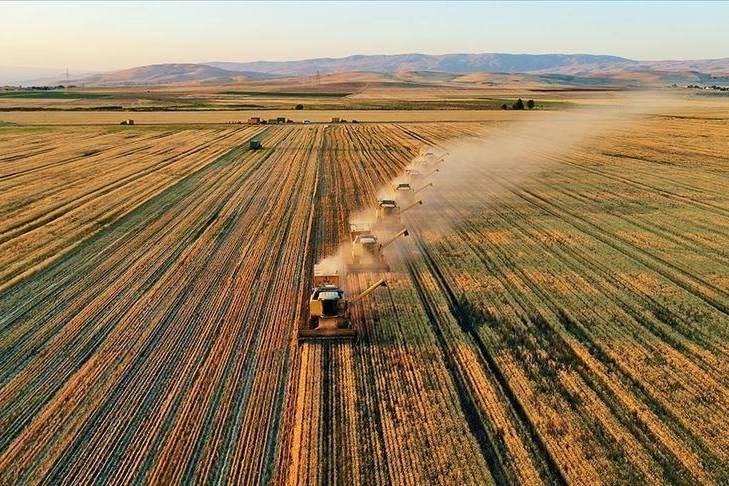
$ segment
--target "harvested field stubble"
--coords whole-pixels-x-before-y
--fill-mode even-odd
[[[130,128],[119,132],[87,127],[68,144],[69,129],[0,132],[0,358],[0,483],[71,482],[269,482],[293,484],[350,483],[403,484],[723,483],[729,461],[729,290],[726,284],[729,199],[724,142],[729,135],[726,124],[697,119],[652,117],[584,129],[571,124],[438,123],[289,126],[206,129]],[[423,144],[450,152],[419,207],[402,215],[411,235],[387,248],[389,288],[376,291],[351,309],[362,336],[357,344],[296,344],[294,337],[316,261],[336,253],[348,236],[348,221],[356,214],[371,215],[377,195],[398,176]],[[345,289],[352,296],[380,277],[375,273],[347,275]],[[262,137],[264,150],[249,151],[247,140]]]

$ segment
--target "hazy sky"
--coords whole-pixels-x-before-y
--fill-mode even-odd
[[[4,2],[0,0],[0,66],[67,68],[74,70],[112,70],[150,64],[176,62],[294,60],[320,57],[343,57],[355,54],[444,53],[579,53],[616,55],[638,60],[729,58],[729,2],[515,2],[418,2],[414,1],[336,2],[129,2]]]

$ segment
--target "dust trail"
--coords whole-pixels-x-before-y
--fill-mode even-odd
[[[363,225],[364,224],[371,225],[374,221],[375,217],[374,216],[375,211],[374,206],[370,208],[364,208],[355,212],[351,213],[348,220],[349,224]]]
[[[488,198],[505,189],[503,182],[516,183],[557,166],[556,160],[578,147],[591,137],[600,136],[650,116],[664,114],[674,104],[674,98],[657,92],[618,93],[611,99],[603,100],[601,104],[554,112],[522,112],[524,120],[486,131],[480,136],[471,136],[451,141],[442,148],[424,146],[402,173],[376,191],[377,199],[394,199],[402,209],[412,202],[423,199],[422,208],[415,208],[403,214],[401,228],[412,224],[433,237],[452,231],[455,225],[482,210]],[[322,260],[318,263],[345,275],[350,246],[348,240],[340,246],[337,253]],[[350,215],[349,223],[374,224],[376,200],[371,205]],[[411,191],[397,192],[394,188],[401,183],[410,183]],[[387,258],[393,261],[400,252],[388,252]],[[502,182],[496,183],[493,176],[497,176]]]
[[[548,113],[524,112],[524,120],[486,130],[479,136],[471,136],[451,141],[443,145],[449,154],[438,167],[438,171],[427,179],[435,184],[415,197],[424,199],[422,209],[416,209],[405,214],[403,220],[405,224],[415,226],[428,235],[428,239],[434,239],[453,230],[456,225],[483,209],[492,198],[507,190],[505,186],[519,183],[544,171],[557,170],[562,167],[557,161],[595,137],[607,136],[616,129],[628,127],[651,116],[667,114],[671,106],[676,106],[674,98],[661,93],[639,92],[618,95],[604,104]],[[419,168],[416,163],[408,168]]]
[[[337,248],[336,253],[327,256],[317,262],[317,266],[325,275],[339,275],[343,280],[346,276],[346,267],[347,257],[349,250],[349,245],[344,243]]]

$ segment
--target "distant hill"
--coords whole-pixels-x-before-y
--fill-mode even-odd
[[[630,71],[694,72],[717,76],[729,76],[729,58],[702,60],[680,60],[638,61],[615,56],[580,54],[571,55],[561,54],[547,54],[543,55],[490,53],[486,54],[466,54],[428,55],[420,54],[353,56],[335,59],[329,58],[276,62],[264,61],[240,63],[230,62],[210,62],[204,64],[234,71],[251,71],[261,73],[295,76],[321,74],[335,72],[365,71],[393,73],[397,72],[432,71],[457,74],[465,74],[481,72],[539,74],[558,74],[577,75],[589,77],[601,74],[611,74],[617,71]]]
[[[180,64],[163,64],[138,67],[107,73],[97,74],[77,79],[71,80],[70,83],[97,86],[150,85],[202,83],[228,83],[256,79],[269,78],[273,75],[248,72],[240,70],[236,71],[228,70],[208,65],[200,64],[182,63]]]
[[[44,85],[52,80],[64,78],[63,69],[59,68],[55,69],[51,68],[34,68],[10,66],[0,66],[0,85],[11,85],[15,84],[32,85]]]
[[[376,73],[390,75],[397,74],[404,81],[403,73],[431,73],[428,77],[434,82],[436,77],[433,73],[441,73],[441,81],[453,80],[458,76],[480,73],[516,74],[531,76],[534,81],[548,84],[589,85],[643,86],[673,84],[706,84],[729,85],[729,58],[706,60],[680,60],[638,61],[615,56],[580,54],[547,54],[543,55],[490,53],[486,54],[459,54],[437,55],[413,54],[389,55],[358,55],[341,58],[326,58],[292,61],[223,62],[167,64],[152,65],[112,72],[79,77],[70,80],[71,84],[95,86],[191,84],[221,84],[286,77],[318,76],[334,73]],[[65,84],[67,80],[55,79],[44,84]]]
[[[685,72],[699,72],[715,76],[729,76],[729,58],[723,58],[719,59],[697,60],[675,60],[653,61],[643,62],[639,63],[638,67],[645,67],[654,70],[676,72],[684,71]]]
[[[588,85],[644,86],[673,84],[684,85],[691,84],[720,85],[729,86],[729,58],[704,60],[686,60],[638,61],[615,56],[580,54],[547,54],[543,55],[490,53],[486,54],[465,54],[429,55],[419,54],[356,56],[335,59],[327,58],[296,61],[269,62],[265,61],[243,63],[225,62],[213,62],[205,64],[234,71],[243,70],[287,76],[308,76],[336,72],[368,71],[381,73],[434,72],[462,75],[481,73],[498,73],[532,75],[534,81],[549,84],[559,83],[573,86]]]
[[[579,54],[575,55],[554,54],[542,55],[516,54],[459,54],[437,55],[413,54],[389,55],[356,55],[343,58],[325,58],[295,61],[282,61],[278,62],[264,61],[239,63],[233,62],[210,62],[205,64],[224,69],[235,71],[252,71],[262,73],[292,76],[313,75],[317,73],[347,72],[352,71],[394,72],[407,71],[434,71],[461,74],[478,72],[527,73],[536,71],[555,70],[565,67],[588,64],[601,66],[606,65],[638,63],[629,59],[613,56]]]

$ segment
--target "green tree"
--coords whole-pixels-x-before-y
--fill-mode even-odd
[[[531,100],[528,100],[526,105],[528,109],[532,110],[535,106],[535,104],[534,100],[530,99]]]
[[[512,108],[515,110],[523,110],[524,108],[524,104],[521,98],[519,98],[514,104],[513,102]]]
[[[303,104],[298,104],[295,106],[295,110],[303,110],[304,108]]]

